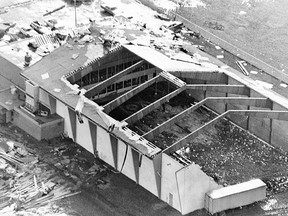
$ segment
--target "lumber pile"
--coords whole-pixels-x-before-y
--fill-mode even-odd
[[[39,162],[38,158],[28,149],[20,143],[4,140],[0,141],[0,175],[2,180],[0,182],[0,215],[11,215],[19,211],[25,211],[31,209],[36,209],[47,204],[60,199],[77,194],[80,191],[75,191],[69,184],[58,175],[54,169],[49,169]]]

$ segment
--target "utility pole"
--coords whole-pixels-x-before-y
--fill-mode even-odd
[[[78,0],[74,0],[74,4],[75,14],[75,27],[77,27],[77,19],[76,6],[76,1]]]

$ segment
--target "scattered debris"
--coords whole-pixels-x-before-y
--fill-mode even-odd
[[[157,14],[153,16],[155,16],[155,17],[161,20],[168,21],[172,20],[170,18],[170,17],[164,14]]]
[[[217,45],[216,44],[215,49],[220,50],[221,48],[221,47]]]
[[[172,24],[168,25],[167,28],[172,31],[176,33],[179,33],[181,30],[183,26],[183,23],[179,21],[173,21]]]
[[[101,8],[105,10],[104,11],[108,14],[112,16],[115,16],[115,13],[112,11],[117,8],[112,8],[107,6],[101,5]]]
[[[66,6],[64,5],[62,6],[57,8],[42,15],[45,16],[49,15],[64,8]]]
[[[74,54],[72,55],[72,59],[74,59],[74,60],[79,57],[79,53]]]
[[[251,74],[258,74],[258,71],[250,71]]]
[[[212,29],[220,31],[224,31],[225,27],[221,24],[220,24],[216,21],[206,21],[204,22],[204,26],[205,26]]]
[[[287,84],[285,83],[281,83],[280,86],[284,88],[287,88]]]
[[[236,61],[236,63],[241,70],[241,71],[244,75],[249,76],[249,72],[247,70],[244,66],[245,61]]]
[[[8,148],[7,152],[0,152],[0,174],[2,179],[0,187],[0,214],[2,215],[11,214],[19,211],[37,208],[59,199],[79,193],[71,190],[69,184],[63,183],[54,170],[48,170],[43,164],[39,164],[38,157],[35,157],[24,145],[8,140],[4,140],[0,143],[6,143],[9,148]]]

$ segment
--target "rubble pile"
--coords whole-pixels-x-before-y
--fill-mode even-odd
[[[45,164],[39,161],[37,156],[35,156],[34,152],[20,143],[2,138],[0,145],[0,175],[2,180],[0,183],[0,215],[13,215],[13,213],[27,211],[34,209],[60,199],[77,194],[79,191],[73,190],[72,185],[68,183],[63,179],[57,175],[56,171],[50,168]]]
[[[123,7],[123,5],[116,2],[106,6],[104,1],[103,6],[96,2],[91,5],[93,9],[93,15],[87,15],[87,22],[82,21],[72,26],[66,26],[58,15],[63,11],[64,15],[69,8],[64,5],[51,9],[40,17],[33,20],[32,22],[28,23],[18,21],[13,23],[5,23],[0,25],[0,44],[12,46],[12,51],[8,49],[9,55],[18,57],[17,64],[23,68],[30,66],[55,49],[64,44],[70,39],[76,40],[83,45],[86,43],[102,44],[105,50],[109,51],[123,44],[132,44],[151,47],[161,51],[171,58],[176,59],[180,58],[190,61],[193,59],[197,62],[191,53],[186,53],[181,51],[184,45],[191,44],[184,40],[184,34],[195,34],[183,27],[183,22],[175,21],[164,14],[160,14],[155,11],[151,14],[147,14],[145,17],[136,13],[131,8]],[[31,58],[31,62],[19,65],[19,60],[24,60],[24,56],[28,51]],[[79,56],[75,56],[71,59],[75,59]],[[101,13],[95,12],[99,9]],[[55,13],[58,16],[51,16]],[[136,3],[134,7],[138,7]]]
[[[103,189],[107,187],[109,182],[106,177],[111,169],[99,161],[91,154],[69,139],[63,138],[57,138],[48,142],[41,147],[33,146],[34,144],[25,143],[25,145],[20,142],[9,139],[1,138],[0,145],[0,177],[3,181],[0,181],[0,215],[16,215],[24,213],[36,211],[36,215],[44,215],[37,212],[38,208],[47,208],[55,201],[80,193],[82,188],[88,188],[96,186]],[[51,210],[45,209],[49,212]]]
[[[286,168],[288,164],[288,154],[263,142],[251,134],[226,120],[221,120],[220,122],[211,128],[204,131],[202,135],[191,141],[187,147],[181,150],[181,154],[188,158],[190,160],[200,165],[204,171],[218,182],[225,185],[235,184],[255,178],[259,178],[268,179],[265,181],[270,181],[269,177],[273,178],[285,175],[287,173]],[[271,180],[271,186],[273,191],[277,191],[278,184],[276,180]],[[286,187],[284,183],[281,190]],[[267,172],[270,175],[267,177]]]
[[[285,176],[280,176],[282,177],[271,178],[266,180],[265,178],[264,181],[266,183],[267,187],[268,194],[274,194],[286,191],[288,187],[288,178]]]
[[[76,189],[82,186],[89,187],[94,185],[104,187],[108,182],[103,179],[109,172],[108,167],[104,165],[96,158],[90,153],[89,153],[77,144],[68,139],[59,140],[56,139],[48,146],[49,154],[40,156],[46,163],[53,165],[59,169],[65,176],[73,180],[76,184]]]

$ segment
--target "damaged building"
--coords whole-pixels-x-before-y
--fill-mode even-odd
[[[49,139],[62,135],[67,136],[100,159],[179,211],[184,214],[207,207],[207,195],[212,198],[213,191],[236,184],[248,182],[253,178],[262,178],[266,172],[264,168],[252,175],[246,175],[247,169],[236,165],[238,158],[234,160],[227,159],[227,151],[217,158],[205,155],[209,151],[217,155],[217,145],[225,144],[228,149],[236,148],[239,154],[241,147],[247,150],[245,154],[250,159],[247,152],[260,150],[267,155],[266,162],[270,160],[269,153],[274,151],[272,147],[261,141],[257,137],[270,144],[280,147],[286,146],[287,134],[285,130],[288,118],[288,101],[277,93],[251,82],[246,76],[236,75],[235,71],[214,58],[207,56],[214,64],[209,63],[203,58],[196,62],[185,59],[173,59],[150,47],[133,45],[123,45],[113,49],[104,55],[100,50],[98,58],[87,57],[88,45],[78,47],[77,52],[69,46],[63,45],[21,73],[22,84],[15,83],[17,90],[16,96],[10,95],[11,105],[1,104],[9,118],[4,121],[13,123],[38,140]],[[243,205],[266,198],[265,188],[260,180],[261,193]],[[217,167],[220,163],[225,166],[223,158],[232,163],[228,166],[235,168],[229,174]],[[287,163],[284,157],[277,167],[278,171],[284,170]],[[249,163],[250,169],[257,169],[264,164],[258,163]],[[206,55],[191,45],[190,52]],[[226,133],[224,138],[216,142],[216,138],[222,132]],[[242,192],[246,187],[238,187],[237,193]],[[101,50],[101,45],[95,45],[94,49]],[[246,141],[241,139],[242,135],[248,137]],[[248,135],[247,130],[256,136]],[[253,191],[252,186],[248,191]]]

